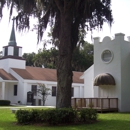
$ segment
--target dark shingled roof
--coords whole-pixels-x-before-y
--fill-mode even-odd
[[[116,85],[114,77],[110,74],[108,73],[103,73],[98,75],[97,75],[94,80],[94,86],[107,85]]]
[[[18,80],[10,74],[5,71],[6,70],[0,69],[0,77],[4,80]]]
[[[37,67],[31,67],[27,66],[26,69],[22,69],[12,68],[14,71],[24,79],[32,80],[36,80],[51,81],[57,81],[57,77],[56,70],[54,69],[43,68]],[[80,78],[81,75],[83,75],[83,72],[75,72],[74,70],[73,75],[73,83],[83,83],[83,80],[81,79]]]

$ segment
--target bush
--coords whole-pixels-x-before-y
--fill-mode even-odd
[[[10,105],[10,101],[8,100],[0,100],[0,106],[9,106]]]
[[[79,120],[82,122],[86,122],[93,121],[97,120],[97,111],[94,109],[81,109],[79,112]]]
[[[46,110],[46,116],[44,117],[47,117],[43,120],[46,122],[53,125],[60,124],[73,123],[75,121],[76,115],[76,111],[70,108],[62,108],[58,109],[54,109],[48,110],[50,109]]]
[[[76,122],[75,121],[77,114],[76,110],[69,108],[59,108],[61,109],[57,109],[57,116],[59,117],[59,121],[57,121],[61,124],[70,123]]]
[[[82,122],[94,121],[97,120],[97,114],[96,110],[90,109],[84,109],[77,111],[71,108],[62,108],[58,109],[48,109],[42,110],[44,109],[40,110],[42,109],[38,110],[37,109],[27,110],[18,110],[16,113],[16,118],[18,122],[18,123],[22,124],[37,123],[37,122],[40,123],[46,123],[51,125],[66,124]]]
[[[32,117],[32,111],[26,110],[20,110],[16,111],[16,118],[18,122],[18,123],[23,124],[27,124],[31,123],[33,118],[32,119],[33,115]]]

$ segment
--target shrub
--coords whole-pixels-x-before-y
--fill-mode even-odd
[[[54,125],[58,124],[62,124],[71,123],[75,121],[76,115],[76,111],[71,108],[62,108],[58,109],[54,109],[48,110],[50,109],[46,110],[46,117],[45,121],[50,124]]]
[[[37,122],[35,123],[40,122],[41,122],[40,116],[39,116],[41,112],[41,110],[34,109],[33,108],[31,112],[30,110],[31,114],[31,119],[32,117],[31,121],[33,122]]]
[[[0,100],[0,106],[9,106],[10,105],[10,101],[8,100]]]
[[[42,110],[44,109],[40,110],[42,109],[38,110],[37,109],[27,110],[18,110],[16,113],[16,118],[18,122],[18,123],[22,124],[37,123],[37,122],[40,123],[46,123],[52,125],[64,124],[77,123],[80,121],[81,122],[95,121],[97,118],[97,114],[96,110],[90,109],[83,109],[78,111],[71,108],[62,108],[58,109],[48,109]]]
[[[28,124],[32,122],[33,120],[32,116],[33,118],[32,113],[32,111],[28,110],[19,110],[17,111],[16,112],[16,118],[18,122],[18,123],[23,124]]]
[[[59,108],[61,109],[57,109],[57,116],[59,117],[59,121],[57,121],[61,124],[69,123],[73,123],[75,121],[77,114],[76,110],[69,108]]]
[[[86,122],[93,121],[97,120],[97,111],[94,109],[81,109],[79,112],[79,120],[82,122]]]

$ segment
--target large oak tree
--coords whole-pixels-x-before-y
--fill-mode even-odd
[[[30,17],[36,18],[38,19],[38,23],[36,26],[38,36],[38,40],[41,40],[44,32],[48,24],[53,27],[53,38],[57,38],[60,42],[59,47],[59,60],[57,70],[57,78],[58,82],[57,89],[57,94],[56,107],[59,108],[67,107],[71,107],[71,90],[72,78],[73,74],[72,73],[72,69],[71,65],[72,55],[77,43],[78,39],[79,29],[82,30],[86,29],[91,31],[96,28],[102,28],[104,22],[108,22],[111,27],[112,20],[113,22],[111,7],[110,9],[111,4],[111,0],[0,0],[0,18],[2,18],[2,9],[7,5],[10,10],[10,17],[12,14],[12,9],[15,8],[18,14],[17,13],[16,20],[16,24],[18,28],[18,29],[22,30],[30,27],[30,21],[31,23]]]

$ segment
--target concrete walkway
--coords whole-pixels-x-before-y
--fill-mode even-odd
[[[20,108],[55,108],[55,106],[29,106],[17,105],[12,105],[14,106],[11,106],[7,107],[9,106],[6,107],[0,106],[0,109],[7,108],[11,108],[9,109],[13,108],[11,109],[15,108],[17,109]]]

